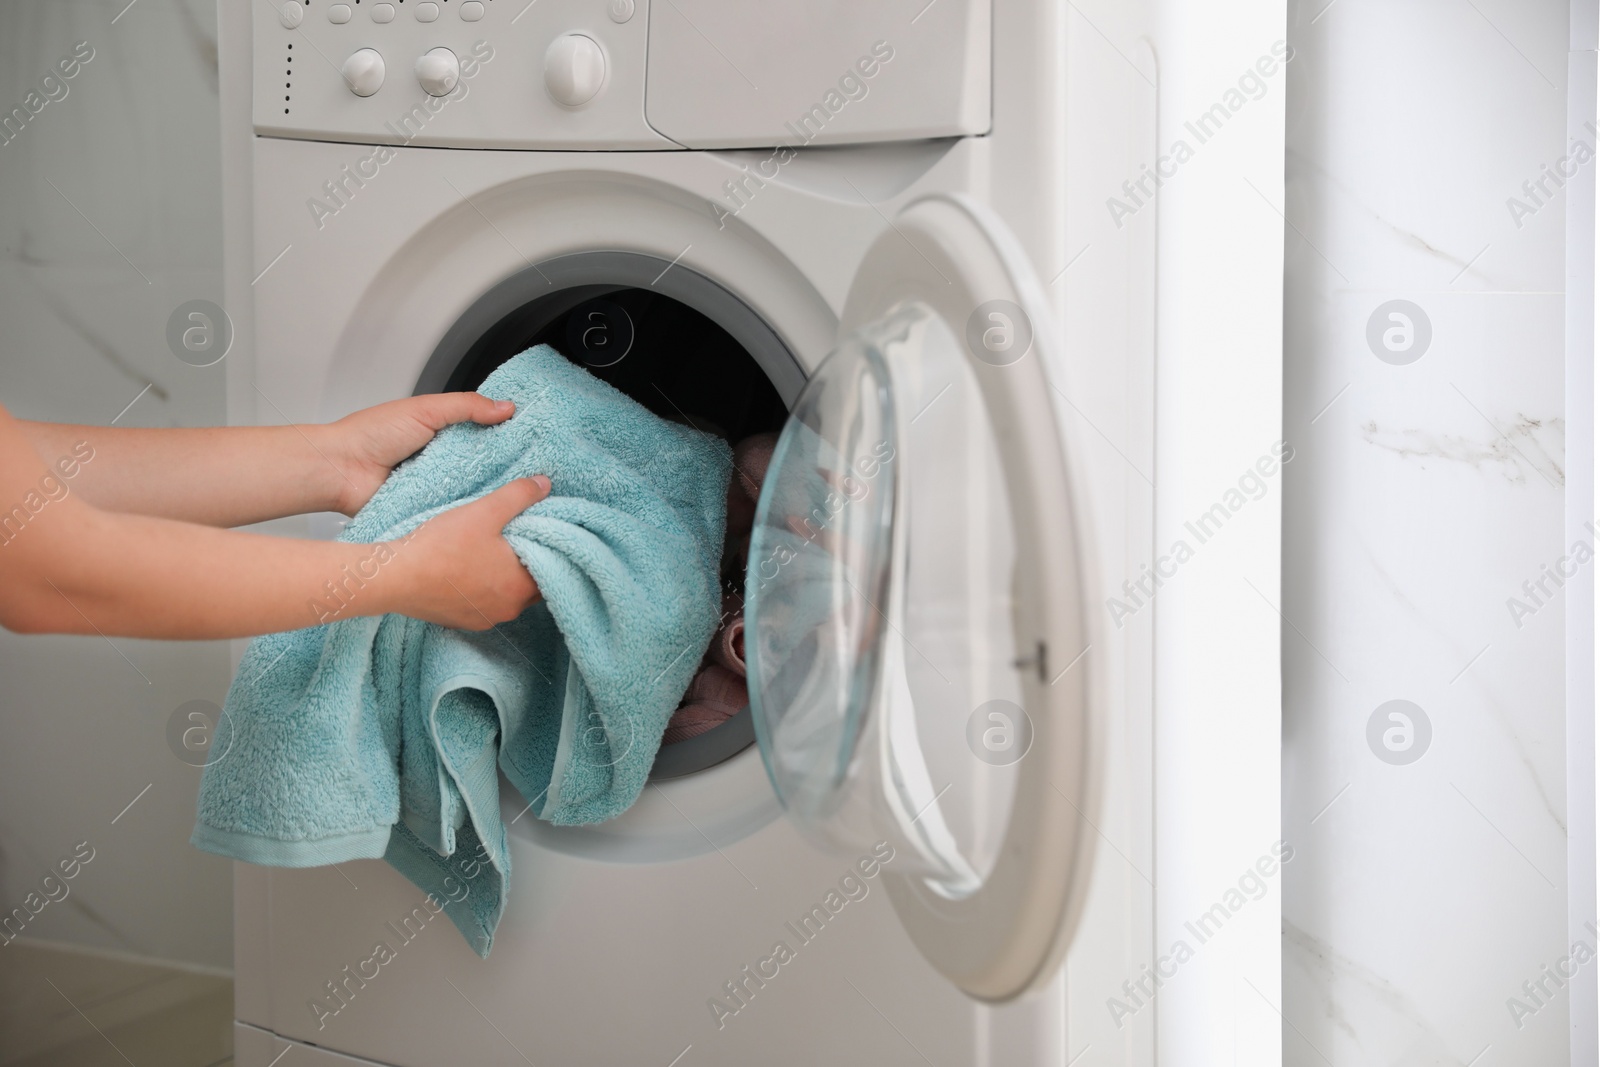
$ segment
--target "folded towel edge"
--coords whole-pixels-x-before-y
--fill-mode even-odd
[[[198,822],[189,842],[196,848],[225,857],[265,866],[301,868],[329,865],[355,859],[383,859],[386,853],[392,828],[385,827],[311,840],[287,840],[265,837],[245,832],[224,830]]]
[[[395,870],[429,895],[461,934],[473,951],[481,958],[487,959],[493,947],[494,935],[506,909],[509,870],[502,870],[491,854],[489,863],[501,877],[501,888],[495,893],[492,913],[486,918],[475,914],[467,894],[458,899],[450,890],[448,882],[460,873],[450,868],[446,858],[440,856],[407,832],[395,833],[384,858]]]

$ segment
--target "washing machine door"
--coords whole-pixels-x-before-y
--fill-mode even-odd
[[[974,997],[1002,1001],[1050,978],[1061,961],[1085,887],[1093,819],[1090,641],[1083,552],[1068,461],[1051,401],[1052,323],[1042,289],[1015,240],[991,212],[962,198],[934,197],[909,205],[870,250],[851,288],[838,346],[809,380],[780,438],[762,487],[747,576],[746,645],[757,736],[769,776],[789,816],[813,838],[882,876],[905,928],[933,966]]]

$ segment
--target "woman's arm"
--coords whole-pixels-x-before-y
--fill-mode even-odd
[[[83,443],[93,450],[93,461],[79,464],[71,485],[84,499],[102,510],[155,516],[214,526],[238,526],[307,512],[338,511],[352,515],[370,498],[394,465],[421,448],[445,425],[469,420],[490,426],[511,417],[514,405],[469,392],[418,396],[371,407],[330,424],[257,427],[147,429],[67,425],[13,420],[46,466],[73,460],[73,449]]]
[[[482,629],[513,618],[538,597],[537,587],[500,532],[508,521],[549,492],[546,478],[518,480],[479,500],[434,518],[403,541],[369,545],[282,539],[97,508],[77,492],[83,478],[103,458],[89,439],[46,438],[71,461],[45,467],[17,422],[0,407],[0,623],[11,630],[175,638],[222,638],[296,629],[339,618],[396,612],[462,629]],[[242,501],[252,487],[247,483],[229,490]]]

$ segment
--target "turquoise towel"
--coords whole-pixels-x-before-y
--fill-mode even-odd
[[[397,615],[336,620],[320,627],[259,637],[247,649],[224,705],[232,742],[203,772],[194,846],[259,864],[299,867],[381,856],[439,901],[475,950],[486,957],[505,903],[511,865],[498,799],[497,766],[530,804],[529,813],[558,824],[596,823],[628,809],[644,787],[661,735],[713,635],[721,609],[718,573],[731,459],[726,443],[694,429],[662,420],[544,345],[516,356],[489,376],[479,391],[516,402],[516,415],[501,426],[451,425],[395,472],[347,527],[342,540],[365,543],[394,540],[442,511],[486,494],[515,478],[544,473],[552,479],[551,495],[510,522],[505,535],[542,590],[543,600],[514,621],[483,633],[454,631]],[[359,576],[344,585],[359,598]]]

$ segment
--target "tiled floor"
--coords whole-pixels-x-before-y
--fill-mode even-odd
[[[232,981],[228,978],[43,943],[20,940],[0,945],[0,1066],[15,1067],[225,1067],[232,1064]]]

